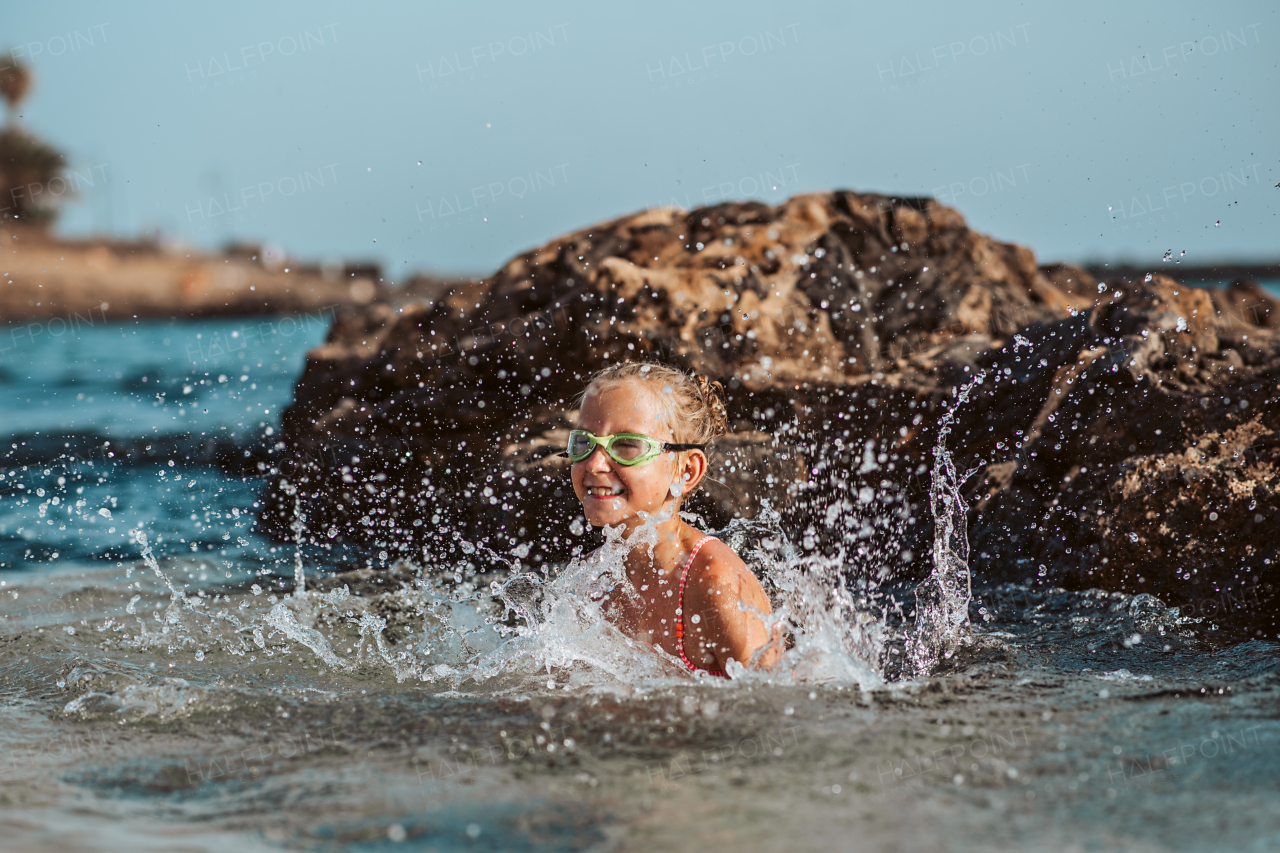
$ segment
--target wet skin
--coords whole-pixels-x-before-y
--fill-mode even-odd
[[[632,590],[614,590],[604,603],[607,617],[630,637],[677,655],[676,626],[680,572],[693,548],[705,535],[685,522],[678,514],[681,497],[673,496],[671,486],[677,483],[683,495],[692,491],[707,473],[707,458],[701,451],[667,452],[648,464],[630,467],[617,464],[599,447],[590,456],[572,466],[572,484],[589,523],[596,527],[622,525],[628,538],[645,523],[644,516],[656,518],[657,542],[652,549],[636,546],[628,555],[626,569]],[[759,648],[770,646],[754,664],[766,669],[781,656],[782,644],[777,631],[773,642],[760,614],[771,614],[769,601],[755,576],[729,547],[718,540],[709,540],[702,546],[688,575],[683,612],[686,657],[700,668],[724,671],[729,658],[747,665]],[[590,390],[582,405],[578,426],[597,435],[636,433],[676,443],[659,386],[652,389],[643,380],[629,380]]]

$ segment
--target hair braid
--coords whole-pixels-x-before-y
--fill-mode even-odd
[[[725,393],[722,384],[702,374],[695,374],[692,378],[698,389],[700,395],[708,410],[707,414],[712,438],[718,437],[728,432],[728,418],[725,400]]]
[[[667,405],[667,421],[677,442],[709,445],[717,438],[727,433],[729,424],[722,383],[700,374],[692,375],[673,367],[655,362],[623,362],[602,369],[591,378],[582,395],[583,399],[591,390],[626,381],[641,381]]]

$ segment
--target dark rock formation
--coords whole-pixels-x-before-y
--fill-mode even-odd
[[[1187,288],[1163,277],[1106,284],[1067,264],[1038,267],[1032,251],[973,232],[957,212],[934,201],[839,192],[798,196],[777,207],[736,202],[690,212],[667,208],[629,216],[562,237],[514,259],[491,278],[455,287],[435,303],[393,309],[382,304],[339,316],[326,343],[312,352],[284,424],[278,463],[269,468],[262,519],[267,529],[287,537],[297,501],[312,536],[360,540],[393,554],[476,563],[487,546],[529,562],[562,558],[585,539],[562,459],[557,459],[584,377],[618,359],[661,358],[724,381],[734,428],[696,509],[714,524],[757,513],[766,499],[798,539],[841,551],[855,572],[910,577],[927,570],[928,514],[920,512],[939,417],[962,386],[984,370],[988,378],[961,411],[950,442],[963,469],[979,458],[988,464],[976,488],[971,525],[977,578],[1043,576],[1056,582],[1150,591],[1185,604],[1247,588],[1260,601],[1276,581],[1275,449],[1280,340],[1278,303],[1247,282],[1216,292]],[[1163,498],[1174,462],[1204,444],[1205,476],[1175,504]]]
[[[1253,283],[1241,283],[1216,292],[1190,288],[1156,276],[1149,282],[1113,283],[1110,298],[1091,311],[1092,337],[1072,360],[1057,369],[1053,389],[1030,429],[1031,441],[1020,457],[988,469],[988,487],[971,530],[977,570],[1016,579],[1043,572],[1068,586],[1153,593],[1196,614],[1273,631],[1280,560],[1280,336],[1272,324],[1278,303]]]

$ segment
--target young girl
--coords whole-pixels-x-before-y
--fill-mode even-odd
[[[604,614],[625,634],[680,658],[691,671],[726,676],[729,659],[758,668],[771,667],[781,655],[780,631],[772,639],[762,616],[771,614],[770,602],[756,578],[729,546],[693,528],[678,514],[682,501],[697,488],[708,471],[707,445],[726,430],[727,422],[720,384],[658,364],[625,363],[607,368],[592,378],[582,397],[578,428],[570,432],[567,453],[572,463],[572,482],[588,522],[594,526],[623,526],[623,541],[632,543],[625,561],[630,588],[606,596]]]

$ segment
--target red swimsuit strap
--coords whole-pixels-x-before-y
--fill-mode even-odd
[[[677,650],[680,658],[691,671],[695,672],[704,671],[711,675],[723,677],[727,677],[726,673],[716,670],[707,669],[703,670],[688,659],[684,647],[684,606],[684,596],[688,574],[702,545],[715,538],[711,536],[705,536],[695,544],[682,570],[679,583],[679,591],[678,606],[676,613]]]

